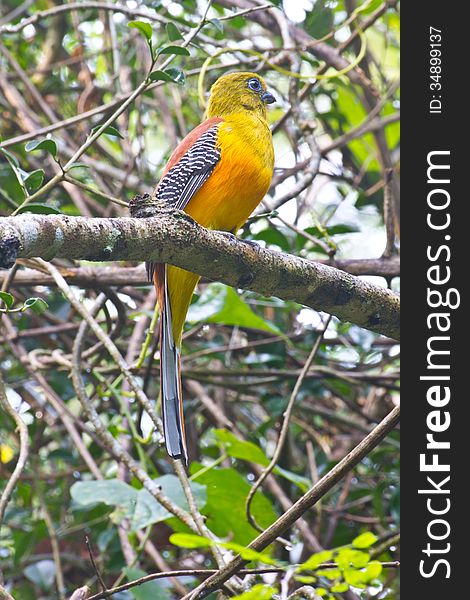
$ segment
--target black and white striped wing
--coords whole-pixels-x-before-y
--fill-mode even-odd
[[[215,124],[204,132],[194,143],[189,146],[177,163],[168,170],[160,181],[155,193],[156,199],[164,201],[176,209],[183,210],[191,199],[212,173],[220,159],[221,153],[220,149],[216,147],[217,142],[218,124]],[[146,268],[149,281],[153,280],[156,264],[147,262]]]
[[[212,173],[220,159],[221,153],[220,149],[216,147],[218,125],[206,130],[181,158],[176,165],[169,169],[160,182],[156,191],[156,198],[170,204],[176,209],[183,210],[191,199]]]

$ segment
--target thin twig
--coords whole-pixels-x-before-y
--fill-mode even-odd
[[[271,461],[251,488],[246,501],[245,508],[247,518],[251,525],[260,532],[263,531],[254,518],[250,509],[252,501],[256,492],[265,480],[268,475],[272,472],[278,461],[286,439],[289,427],[290,419],[295,402],[306,375],[317,355],[324,334],[332,317],[328,317],[318,333],[318,336],[295,384],[283,416],[283,422],[277,443]]]
[[[196,503],[193,493],[191,489],[190,482],[181,460],[173,460],[173,465],[175,472],[179,479],[188,503],[189,511],[195,522],[200,535],[209,539],[213,540],[217,539],[207,527]],[[213,555],[219,567],[225,566],[226,562],[219,547],[212,545],[211,548]]]
[[[81,348],[86,330],[91,325],[101,332],[101,336],[103,340],[105,335],[94,319],[91,313],[85,310],[73,297],[66,283],[64,289],[70,302],[71,300],[84,318],[75,338],[72,359],[72,379],[77,396],[94,427],[96,433],[104,445],[112,454],[125,464],[132,473],[163,507],[197,533],[197,528],[191,516],[185,511],[171,501],[140,466],[108,431],[103,424],[96,410],[88,398],[81,374]],[[95,311],[99,308],[105,297],[101,295],[95,304]],[[115,349],[122,362],[123,360],[119,352]],[[107,345],[112,344],[108,337]],[[54,267],[54,273],[58,273]]]
[[[20,209],[42,196],[60,182],[70,169],[87,150],[120,115],[152,84],[148,76],[156,63],[154,58],[149,70],[144,80],[140,84],[114,112],[98,128],[94,133],[88,136],[86,141],[75,152],[65,165],[60,165],[60,171],[38,190],[30,196],[25,199],[12,214],[12,216],[16,215]],[[208,9],[211,3],[209,0],[204,14],[198,26],[187,35],[181,45],[181,47],[186,47],[197,35],[204,24]],[[166,68],[172,61],[176,55],[169,55],[158,68],[162,69]],[[65,5],[68,10],[71,5]]]
[[[93,569],[102,589],[102,591],[107,591],[107,587],[104,581],[98,568],[95,560],[88,535],[85,535],[85,543],[88,551],[89,557],[93,567]]]
[[[381,442],[388,433],[393,430],[400,418],[400,407],[397,406],[379,423],[369,435],[365,438],[287,511],[262,533],[249,544],[249,548],[257,551],[261,551],[274,541],[288,529],[308,510],[313,506],[335,485]],[[222,570],[210,577],[183,600],[189,600],[189,596],[200,600],[206,597],[213,591],[219,588],[238,571],[245,562],[242,557],[238,555]]]
[[[75,310],[83,317],[99,340],[104,346],[127,380],[136,397],[148,413],[158,430],[162,433],[163,429],[160,419],[156,416],[154,408],[131,372],[130,368],[113,342],[96,321],[74,295],[58,270],[55,266],[38,258],[39,263],[45,268],[54,279],[55,283],[59,287]]]
[[[55,576],[58,596],[59,600],[65,600],[65,587],[61,556],[57,532],[46,502],[42,489],[42,484],[39,480],[34,480],[35,485],[39,501],[48,533],[51,546],[53,560],[55,567]],[[40,471],[38,461],[34,461],[36,467],[35,472]]]
[[[0,372],[0,405],[4,412],[8,414],[14,421],[19,432],[20,438],[20,450],[18,459],[15,468],[6,485],[0,497],[0,529],[3,523],[6,508],[12,493],[19,479],[27,461],[29,453],[29,445],[28,428],[19,414],[11,405],[7,398],[6,391],[2,377]]]
[[[116,593],[121,592],[154,580],[175,577],[198,577],[203,578],[219,572],[214,569],[189,569],[187,570],[178,570],[165,572],[153,573],[122,585],[91,596],[88,600],[101,600],[110,596]],[[248,569],[240,569],[238,573],[240,576],[253,575],[261,575],[273,573],[282,573],[286,570],[282,567],[270,567],[272,568]],[[396,569],[401,565],[398,561],[381,562],[382,568]],[[338,568],[337,563],[321,563],[316,569],[334,569]]]
[[[0,583],[0,600],[15,600],[15,598],[8,593]],[[1,572],[0,575],[1,577]]]
[[[67,4],[57,5],[49,9],[35,12],[32,16],[22,20],[16,25],[5,25],[0,28],[0,33],[5,34],[12,34],[17,33],[29,25],[34,24],[46,18],[58,15],[63,12],[68,12],[78,10],[88,10],[92,9],[122,13],[132,18],[140,17],[144,17],[152,21],[167,22],[155,11],[140,11],[133,8],[128,8],[124,5],[102,2],[84,1],[86,2],[72,2]]]
[[[118,94],[113,100],[94,108],[84,112],[62,120],[47,126],[35,129],[29,133],[19,135],[0,142],[0,148],[6,148],[31,139],[40,137],[57,130],[71,127],[83,121],[88,120],[97,115],[106,113],[128,99],[130,94]],[[216,71],[222,69],[233,68],[240,65],[240,61],[233,61],[228,63],[213,65],[208,69]],[[150,91],[166,85],[162,82],[155,82],[148,86],[147,90]],[[187,71],[185,76],[189,77],[198,75],[201,69],[197,68]],[[248,62],[251,62],[258,59],[249,59]],[[109,169],[109,164],[105,166]]]
[[[63,181],[67,182],[74,185],[103,199],[121,206],[128,207],[128,202],[122,200],[114,197],[107,194],[104,194],[100,191],[78,180],[67,175],[63,175]]]
[[[383,210],[386,233],[386,246],[383,253],[383,257],[387,258],[391,257],[395,250],[395,238],[396,234],[399,234],[399,221],[395,209],[395,205],[393,201],[392,185],[393,173],[393,169],[386,169],[385,172],[384,198],[383,203]]]
[[[219,17],[218,18],[219,21],[229,20],[237,17],[246,16],[254,12],[265,10],[273,9],[275,7],[271,4],[262,4],[264,5],[255,6],[235,12],[231,14]]]

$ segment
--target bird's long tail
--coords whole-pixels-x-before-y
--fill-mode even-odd
[[[180,347],[180,341],[175,340],[173,326],[172,313],[168,288],[168,267],[164,265],[156,265],[154,278],[161,312],[160,323],[160,367],[161,395],[163,422],[165,442],[168,454],[174,458],[182,458],[187,465],[187,453],[184,424],[181,382]]]

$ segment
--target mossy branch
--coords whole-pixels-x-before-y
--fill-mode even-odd
[[[284,253],[262,248],[256,248],[220,232],[208,230],[196,223],[185,213],[178,211],[157,211],[153,206],[153,214],[159,214],[148,218],[92,218],[51,215],[22,215],[0,219],[0,267],[11,267],[16,259],[38,257],[48,260],[55,258],[96,261],[116,261],[120,260],[165,262],[237,288],[249,289],[265,296],[274,296],[332,314],[341,319],[395,339],[399,339],[399,297],[388,289],[370,283],[336,268]]]

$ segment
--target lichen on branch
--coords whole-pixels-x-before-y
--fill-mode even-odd
[[[194,222],[186,213],[179,211],[159,211],[157,216],[146,218],[90,218],[59,215],[21,215],[0,219],[0,267],[10,268],[16,259],[38,257],[48,260],[55,258],[96,261],[147,261],[168,263],[234,287],[252,290],[264,296],[274,296],[332,314],[341,319],[395,339],[399,339],[399,297],[390,290],[370,283],[336,268],[281,252],[263,248],[256,248],[221,232],[208,230]]]

